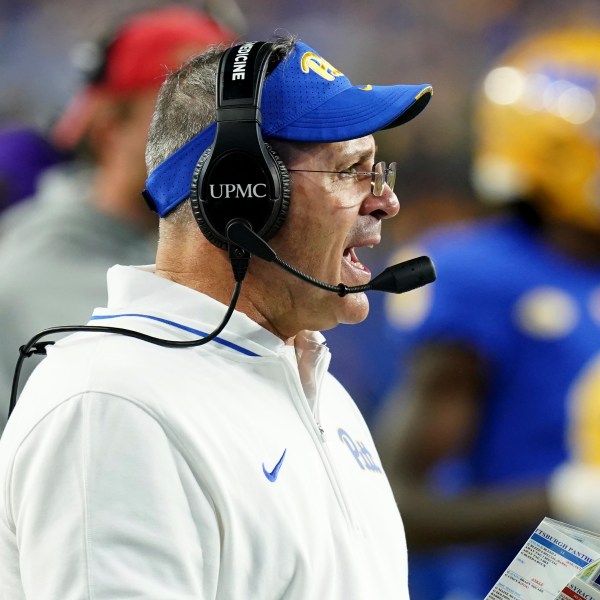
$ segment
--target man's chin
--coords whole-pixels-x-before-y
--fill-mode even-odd
[[[332,329],[341,324],[356,324],[361,322],[367,318],[369,311],[369,300],[364,292],[353,294],[349,294],[343,297],[338,296],[334,293],[321,290],[317,293],[318,301],[312,304],[311,316],[304,321],[306,329],[323,331]]]
[[[367,295],[363,292],[355,294],[351,294],[339,299],[342,305],[338,313],[338,324],[357,324],[363,321],[367,318],[369,311],[369,301]]]

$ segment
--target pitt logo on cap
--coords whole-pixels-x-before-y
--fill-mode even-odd
[[[337,69],[324,59],[313,52],[305,52],[301,59],[301,68],[304,73],[311,71],[315,72],[318,75],[328,81],[333,81],[335,77],[343,76],[343,73]]]

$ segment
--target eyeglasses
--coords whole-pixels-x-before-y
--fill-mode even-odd
[[[381,161],[372,166],[373,170],[369,172],[349,171],[336,171],[314,170],[288,169],[288,171],[293,172],[327,173],[345,175],[356,177],[363,177],[370,176],[371,180],[371,191],[374,196],[382,196],[385,184],[392,190],[394,189],[397,167],[397,162],[392,162],[386,167],[386,161]]]

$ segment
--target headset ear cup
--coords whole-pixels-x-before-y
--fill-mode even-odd
[[[212,228],[205,220],[200,209],[200,190],[201,186],[200,175],[202,173],[204,165],[210,156],[212,148],[208,148],[201,156],[197,163],[192,177],[192,181],[190,189],[190,200],[194,216],[199,227],[204,236],[212,243],[218,247],[223,249],[227,248],[226,244],[216,235]]]
[[[265,142],[264,147],[269,153],[275,165],[279,179],[281,192],[281,201],[277,215],[274,221],[267,231],[262,235],[263,239],[267,240],[274,236],[283,224],[286,218],[288,212],[291,196],[291,183],[289,173],[283,161],[271,146]]]
[[[278,212],[268,220],[274,220],[266,231],[258,232],[265,240],[270,239],[281,227],[287,215],[291,194],[291,188],[289,172],[281,159],[272,147],[265,143],[264,146],[272,161],[274,169],[271,169],[272,176],[277,177],[279,181],[281,201],[277,202],[274,209]],[[201,175],[211,154],[210,147],[202,155],[195,166],[190,189],[190,201],[195,219],[204,236],[216,246],[222,249],[227,249],[227,244],[218,235],[204,217],[200,205]],[[231,215],[231,219],[235,219],[237,215]]]

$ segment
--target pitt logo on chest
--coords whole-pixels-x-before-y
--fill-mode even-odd
[[[338,430],[338,435],[340,439],[346,446],[356,461],[361,470],[367,470],[373,472],[381,473],[382,471],[381,467],[375,462],[370,452],[360,440],[354,440],[344,429],[340,428]]]

